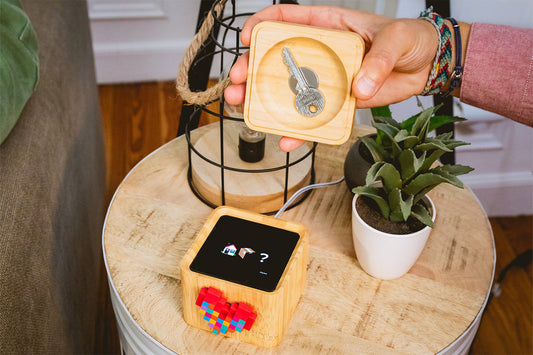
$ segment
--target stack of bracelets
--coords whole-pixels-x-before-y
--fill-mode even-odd
[[[421,95],[426,95],[443,94],[447,96],[456,88],[460,86],[463,69],[461,63],[462,48],[460,31],[456,20],[450,17],[446,19],[433,11],[433,7],[429,7],[426,11],[422,11],[419,18],[428,21],[433,24],[439,35],[439,46],[428,81]],[[456,57],[455,67],[451,72],[452,56],[452,38],[451,31],[446,21],[447,19],[452,23],[455,35]],[[446,92],[442,91],[447,88]]]

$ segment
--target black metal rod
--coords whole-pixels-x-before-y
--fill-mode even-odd
[[[288,192],[289,174],[289,168],[290,158],[290,154],[288,151],[286,154],[286,162],[285,177],[284,196],[284,203],[287,202],[288,196]]]
[[[453,116],[453,96],[443,97],[440,95],[434,95],[433,97],[434,107],[442,103],[444,105],[439,109],[438,114],[441,115],[448,115]],[[444,17],[450,17],[450,0],[426,0],[425,2],[427,7],[433,6],[434,11]],[[454,123],[452,122],[437,128],[436,133],[439,134],[450,132],[452,132],[452,139],[455,135]],[[440,161],[444,164],[455,164],[455,148],[453,152],[446,153],[441,156]]]
[[[221,181],[221,199],[222,197],[221,204],[225,206],[225,175],[224,154],[224,136],[223,127],[224,127],[223,123],[224,119],[220,117],[220,126],[219,124],[220,132],[219,130],[220,138],[220,159],[221,165],[220,163]],[[223,100],[221,100],[220,103],[220,107],[221,113],[223,110]]]

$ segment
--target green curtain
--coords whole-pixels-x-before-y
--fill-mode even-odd
[[[27,101],[35,90],[39,76],[39,64],[37,38],[29,18],[23,10],[19,0],[0,0],[0,144],[4,141],[14,126]]]

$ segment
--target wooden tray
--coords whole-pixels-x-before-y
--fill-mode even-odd
[[[357,99],[351,95],[351,84],[354,76],[359,70],[364,52],[364,43],[360,36],[354,33],[279,22],[266,21],[257,25],[252,33],[249,68],[244,113],[245,122],[254,130],[329,144],[343,144],[349,137],[352,129]],[[299,67],[310,67],[317,75],[319,79],[318,89],[325,98],[325,106],[321,113],[313,117],[307,117],[296,111],[295,96],[288,83],[290,74],[281,52],[285,47],[289,48]]]

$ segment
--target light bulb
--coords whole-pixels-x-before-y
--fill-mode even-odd
[[[252,162],[257,162],[263,159],[265,151],[265,146],[266,134],[262,132],[258,132],[251,129],[247,127],[244,123],[240,129],[239,136],[239,157],[244,161],[254,163]]]

